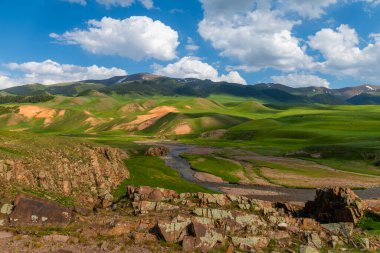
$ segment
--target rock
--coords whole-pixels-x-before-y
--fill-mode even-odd
[[[138,214],[146,214],[152,211],[170,211],[174,210],[179,209],[179,207],[168,203],[160,202],[144,201],[140,201],[138,202],[133,202],[132,205],[135,210],[135,213]]]
[[[370,242],[368,238],[360,238],[359,241],[360,247],[363,249],[368,250],[370,247]]]
[[[300,229],[304,231],[320,231],[321,229],[321,227],[320,223],[313,219],[307,218],[302,218],[301,223]]]
[[[331,233],[335,234],[336,235],[343,235],[344,237],[348,237],[352,236],[354,228],[354,227],[352,223],[329,223],[327,224],[321,224],[322,227]]]
[[[278,202],[274,204],[277,209],[283,209],[285,213],[291,214],[294,215],[298,215],[298,214],[302,208],[298,206],[287,203]]]
[[[135,187],[133,186],[127,186],[127,194],[128,198],[134,201],[139,201],[143,200],[152,201],[166,201],[174,199],[179,197],[179,196],[175,191],[166,189],[158,188],[154,188],[146,186]]]
[[[3,205],[2,206],[0,211],[2,214],[9,215],[10,215],[13,209],[13,205],[11,204],[5,204]]]
[[[299,253],[319,253],[319,251],[313,247],[306,245],[301,245],[299,249]]]
[[[101,192],[110,192],[120,184],[125,179],[129,177],[129,173],[123,160],[126,156],[122,150],[101,146],[97,146],[87,143],[80,143],[75,141],[67,146],[55,145],[32,144],[38,146],[38,148],[29,147],[27,150],[28,155],[23,156],[16,160],[0,160],[0,180],[5,186],[22,185],[23,187],[37,190],[51,192],[64,196],[70,196],[84,205],[93,206]],[[57,140],[52,137],[53,141]]]
[[[4,231],[0,231],[0,239],[5,239],[13,237],[13,234],[9,232]]]
[[[318,234],[319,233],[313,232],[307,232],[306,234],[305,232],[305,237],[308,244],[308,245],[318,249],[321,249],[323,245],[322,246],[322,242]]]
[[[173,219],[170,221],[161,221],[163,220],[158,221],[157,226],[158,236],[167,242],[178,242],[182,240],[187,233],[187,227],[191,222],[190,218],[186,217],[178,216],[177,217]]]
[[[155,146],[148,148],[146,152],[145,153],[146,156],[157,156],[157,157],[161,156],[165,156],[169,154],[169,148],[162,146]]]
[[[221,206],[229,205],[231,202],[227,197],[226,195],[222,194],[216,194],[202,193],[198,193],[198,199],[199,199],[201,204],[205,205],[214,204]]]
[[[13,211],[10,216],[10,225],[39,225],[43,224],[60,225],[66,224],[70,223],[73,219],[74,215],[71,209],[62,206],[51,201],[46,200],[35,197],[30,196],[23,194],[21,194],[16,197],[14,202],[15,206]]]
[[[239,248],[239,249],[247,251],[247,248],[253,247],[252,248],[257,250],[260,249],[267,247],[267,246],[269,242],[268,238],[259,236],[254,236],[250,237],[231,237],[232,242],[234,246]]]
[[[287,230],[288,225],[286,224],[288,223],[282,222],[277,225],[280,230]]]
[[[309,201],[306,203],[304,211],[306,215],[315,219],[322,223],[341,222],[351,222],[356,224],[361,218],[364,214],[366,206],[365,202],[360,199],[351,189],[345,188],[336,187],[331,189],[318,189],[316,193],[315,201]]]
[[[223,243],[224,237],[221,230],[217,229],[214,225],[212,220],[208,218],[197,217],[192,220],[190,227],[190,232],[194,239],[186,238],[187,242],[183,242],[186,244],[187,249],[193,248],[190,250],[200,250],[203,252],[208,252],[218,243]]]
[[[336,248],[338,246],[336,245],[341,245],[343,244],[341,240],[340,240],[338,236],[334,235],[333,236],[332,234],[331,239],[329,242],[332,248]]]

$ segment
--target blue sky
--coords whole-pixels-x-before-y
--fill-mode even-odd
[[[327,86],[337,88],[365,83],[380,84],[380,0],[374,0],[224,0],[2,0],[0,4],[0,88],[29,83],[42,83],[46,84],[86,79],[100,79],[118,75],[148,72],[177,77],[191,77],[248,84],[263,82],[277,82],[296,87],[305,86]]]

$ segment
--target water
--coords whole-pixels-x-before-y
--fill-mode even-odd
[[[258,199],[276,202],[305,202],[309,200],[313,200],[315,195],[316,189],[303,189],[289,188],[278,186],[250,185],[242,185],[226,183],[218,183],[202,182],[194,177],[195,172],[187,161],[179,155],[190,150],[195,146],[177,143],[147,143],[153,145],[165,146],[165,147],[169,148],[169,154],[163,158],[166,165],[176,170],[180,173],[181,177],[190,182],[195,183],[211,190],[222,192],[221,188],[225,187],[230,188],[257,190],[248,196]],[[363,199],[369,199],[380,198],[380,187],[379,187],[360,190],[354,190],[359,197]]]

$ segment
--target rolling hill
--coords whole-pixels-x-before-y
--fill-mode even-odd
[[[118,76],[103,80],[87,80],[75,82],[51,85],[31,84],[21,86],[13,87],[3,90],[0,94],[7,94],[23,96],[30,96],[44,92],[53,95],[76,96],[86,96],[89,91],[96,91],[110,95],[114,94],[123,95],[128,94],[144,96],[152,96],[156,95],[169,96],[186,96],[207,98],[213,95],[226,95],[249,98],[253,98],[267,104],[297,105],[314,104],[329,104],[333,105],[344,104],[380,104],[380,86],[370,85],[365,85],[336,89],[331,89],[323,87],[311,87],[293,88],[281,84],[265,83],[253,85],[245,85],[223,82],[215,82],[208,80],[203,80],[192,78],[173,78],[155,75],[147,73],[140,73],[138,74],[123,76]]]

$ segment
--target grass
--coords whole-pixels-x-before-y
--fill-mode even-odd
[[[219,147],[231,147],[250,150],[266,155],[283,156],[289,152],[300,150],[312,150],[316,149],[323,155],[321,159],[302,157],[297,158],[312,160],[320,164],[331,166],[339,170],[379,176],[380,169],[373,165],[380,160],[380,106],[373,105],[367,106],[355,106],[345,105],[333,106],[323,105],[295,106],[267,106],[260,100],[222,95],[213,95],[207,98],[201,98],[182,96],[169,97],[165,96],[111,95],[99,95],[91,93],[87,96],[75,97],[57,96],[54,100],[34,105],[58,109],[66,109],[64,117],[55,117],[50,126],[44,126],[43,119],[25,119],[17,117],[13,117],[15,124],[10,124],[12,117],[18,113],[8,113],[10,108],[17,108],[17,104],[7,105],[0,121],[0,129],[9,130],[27,129],[27,131],[43,134],[54,135],[79,136],[84,139],[96,141],[124,148],[134,140],[165,138],[178,140],[187,143]],[[139,115],[145,115],[150,110],[158,106],[174,106],[179,112],[171,113],[156,121],[149,127],[142,130],[112,130],[114,126],[132,121]],[[152,107],[139,111],[128,113],[124,113],[119,110],[127,104],[143,104],[148,101],[153,101]],[[226,135],[220,139],[208,139],[199,137],[204,131],[211,131],[217,129],[227,129]],[[177,136],[173,135],[174,129],[180,124],[186,124],[191,127],[191,135]],[[239,180],[232,172],[219,168],[212,172],[232,182]],[[100,123],[94,127],[82,123],[90,116],[85,111],[89,112],[93,118],[98,119]],[[0,152],[8,156],[17,156],[9,148],[1,145]],[[201,166],[200,170],[213,170],[207,163],[205,169]],[[310,173],[306,171],[294,171],[294,173]],[[135,149],[132,145],[128,150]]]
[[[236,163],[220,158],[212,156],[201,155],[185,154],[181,155],[189,162],[194,170],[201,172],[209,173],[222,178],[222,179],[231,183],[238,183],[240,180],[240,178],[236,176],[236,172],[243,171],[243,167]]]
[[[209,190],[195,184],[189,182],[181,178],[178,172],[169,167],[165,165],[164,161],[157,157],[152,157],[142,156],[134,156],[130,159],[126,160],[125,163],[130,173],[130,178],[125,180],[114,190],[113,194],[116,199],[118,199],[126,194],[126,186],[129,185],[139,186],[141,185],[154,187],[158,187],[175,190],[179,193],[188,192],[210,192]]]
[[[380,217],[378,216],[373,215],[375,214],[366,213],[364,217],[361,220],[358,225],[359,226],[365,230],[368,230],[371,234],[380,235]]]

